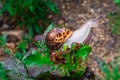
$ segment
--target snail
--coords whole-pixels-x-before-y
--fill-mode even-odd
[[[65,44],[69,47],[67,48],[70,48],[72,43],[77,43],[81,44],[82,43],[86,40],[88,36],[91,31],[92,26],[93,27],[97,27],[98,26],[98,22],[96,21],[103,15],[98,16],[96,19],[91,19],[89,20],[84,24],[77,29],[78,30],[73,31],[69,29],[63,28],[55,28],[49,31],[46,36],[45,41],[46,39],[46,44],[47,44],[49,48],[53,50],[58,49],[64,44]]]

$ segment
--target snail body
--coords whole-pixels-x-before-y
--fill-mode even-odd
[[[92,26],[93,27],[97,27],[98,26],[98,22],[97,24],[96,20],[88,20],[86,23],[81,26],[76,30],[72,33],[71,37],[64,43],[70,48],[72,43],[79,43],[80,44],[84,42],[90,33],[91,31]]]

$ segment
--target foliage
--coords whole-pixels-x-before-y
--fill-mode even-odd
[[[70,50],[68,50],[68,53],[64,54],[65,53],[61,54],[63,57],[64,58],[65,56],[66,63],[64,64],[60,64],[58,65],[59,75],[62,76],[69,76],[70,77],[71,75],[71,79],[79,79],[83,74],[86,68],[86,63],[88,55],[91,51],[91,48],[87,45],[83,44],[82,43],[80,47],[77,46],[77,44],[72,44],[72,48],[71,46]],[[74,70],[75,74],[71,74],[71,72],[73,72]]]
[[[3,48],[5,53],[7,54],[11,54],[10,50],[6,48],[6,36],[8,35],[5,34],[1,36],[0,37],[0,48]]]
[[[111,13],[109,14],[110,24],[112,27],[112,32],[116,34],[120,35],[120,22],[119,24],[120,18],[120,13],[119,15],[120,11],[120,0],[114,0],[114,3],[116,3],[118,12],[116,13]]]
[[[6,43],[6,36],[8,35],[4,34],[3,36],[0,36],[0,47],[5,47]]]
[[[120,0],[114,0],[114,3],[119,4],[120,2]]]
[[[23,35],[23,39],[22,42],[19,43],[17,47],[17,52],[14,54],[14,57],[18,58],[18,59],[22,60],[22,59],[26,54],[27,53],[27,47],[31,45],[36,45],[37,48],[38,49],[38,51],[33,51],[33,55],[34,55],[34,52],[36,53],[40,53],[40,51],[42,51],[44,49],[45,52],[44,53],[48,53],[48,50],[49,50],[45,44],[45,41],[42,41],[42,42],[38,41],[34,43],[34,40],[33,41],[32,34],[31,33],[29,35],[26,34],[26,35]],[[48,31],[50,31],[54,26],[53,24],[50,24],[47,28],[44,33],[46,34]],[[38,55],[39,56],[39,54]],[[39,52],[38,52],[39,51]]]
[[[111,64],[107,64],[103,61],[99,60],[98,61],[100,65],[100,68],[104,74],[104,78],[101,80],[119,80],[120,78],[120,69],[119,71],[120,65],[118,60],[114,62],[109,63]]]
[[[18,58],[18,59],[22,60],[24,56],[25,56],[28,51],[27,52],[27,47],[31,45],[36,45],[37,49],[40,51],[42,51],[44,49],[45,52],[43,53],[48,53],[48,49],[45,44],[45,41],[40,42],[38,41],[34,43],[34,41],[31,34],[27,35],[26,33],[24,36],[23,34],[23,40],[19,43],[17,47],[17,51],[14,55],[14,57]],[[50,24],[45,31],[45,34],[53,28],[55,26],[52,24]],[[34,54],[34,52],[37,53],[37,51],[33,51],[33,56]],[[40,53],[39,51],[38,53]],[[38,55],[39,57],[39,54]]]
[[[52,12],[54,13],[58,13],[58,11],[55,5],[52,1],[53,0],[14,0],[16,1],[12,0],[1,0],[1,1],[3,4],[2,10],[0,12],[2,14],[5,12],[9,13],[11,17],[16,19],[18,24],[21,26],[25,26],[26,29],[29,30],[30,33],[33,33],[34,31],[38,33],[41,33],[43,30],[43,28],[44,30],[46,25],[47,27],[46,23],[47,25],[49,21],[47,19],[48,14]]]
[[[27,65],[25,66],[32,66],[37,65],[41,66],[46,65],[51,65],[52,63],[50,60],[49,56],[48,56],[44,53],[38,52],[40,51],[32,50],[30,54],[30,55],[23,59],[23,63]]]
[[[28,35],[23,35],[23,40],[18,44],[16,54],[15,52],[14,57],[18,58],[18,59],[22,60],[23,56],[27,53],[27,47],[31,44],[33,44],[33,40],[32,37],[31,37]]]
[[[61,63],[61,62],[57,64],[55,64],[55,63],[51,61],[50,52],[49,48],[47,46],[46,47],[44,43],[44,45],[41,45],[45,47],[41,47],[41,46],[40,43],[42,42],[38,42],[37,43],[37,48],[39,49],[30,51],[31,53],[31,54],[23,59],[24,65],[25,63],[28,67],[38,65],[41,67],[45,65],[48,66],[50,66],[50,69],[46,69],[49,70],[45,72],[49,72],[50,70],[51,74],[63,77],[68,76],[72,78],[70,79],[80,78],[84,72],[86,68],[86,63],[88,54],[90,53],[91,49],[88,45],[82,44],[80,48],[78,49],[74,48],[78,46],[75,44],[73,44],[73,47],[67,51],[66,48],[66,46],[64,46],[64,50],[62,51],[63,54],[59,54],[60,53],[61,53],[61,50],[59,51],[60,50],[55,51],[57,55],[58,54],[59,55],[59,57],[63,59],[64,57],[66,61],[65,63]],[[71,72],[75,72],[75,75],[71,74]],[[38,43],[39,43],[40,46],[38,46]]]
[[[0,80],[8,80],[6,73],[4,69],[4,66],[1,62],[0,65]]]

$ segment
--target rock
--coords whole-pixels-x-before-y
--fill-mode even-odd
[[[92,68],[87,67],[85,73],[84,73],[82,78],[79,80],[95,80],[95,76],[92,70],[90,69]]]
[[[4,62],[3,60],[3,62],[5,70],[7,75],[10,80],[24,80],[28,78],[27,71],[25,67],[22,63],[20,63],[22,62],[17,59],[12,57],[7,58]]]
[[[12,30],[8,31],[2,31],[0,32],[2,35],[7,34],[7,39],[6,37],[7,41],[8,42],[15,42],[22,41],[22,35],[24,31],[25,30]]]
[[[42,67],[35,65],[37,66],[34,66],[28,67],[28,72],[30,76],[35,77],[33,78],[39,77],[40,74],[43,74],[50,70],[52,68],[49,66],[45,66],[47,65],[41,66]]]

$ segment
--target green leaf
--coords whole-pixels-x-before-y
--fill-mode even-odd
[[[14,16],[15,15],[14,10],[14,9],[10,3],[8,3],[7,6],[6,6],[8,11],[10,15]]]
[[[57,13],[57,9],[55,5],[52,1],[53,0],[15,0],[17,1],[9,0],[4,0],[4,3],[2,9],[0,11],[0,15],[1,15],[5,12],[9,13],[10,15],[11,16],[15,18],[16,18],[17,22],[16,20],[17,24],[21,25],[22,22],[22,25],[27,26],[25,27],[28,31],[30,27],[36,24],[40,24],[42,26],[39,26],[39,28],[34,27],[32,32],[34,32],[34,31],[38,33],[42,32],[43,30],[44,29],[45,29],[43,25],[45,24],[46,26],[49,22],[48,21],[47,15],[48,16],[49,13],[51,13],[51,11]],[[41,21],[41,23],[38,22]],[[32,30],[31,28],[30,30]]]
[[[5,47],[6,43],[6,37],[7,37],[6,33],[4,34],[2,35],[4,36],[0,36],[0,46]]]
[[[45,65],[49,65],[53,63],[51,62],[49,57],[42,53],[40,53],[37,51],[32,51],[31,54],[24,59],[23,60],[23,61],[27,66],[31,66],[38,65],[40,66]]]
[[[113,29],[112,27],[112,32],[116,34],[120,35],[120,29],[119,24],[114,24]]]
[[[37,25],[33,25],[35,26],[33,27],[37,33],[41,33],[43,31],[41,27]]]
[[[120,78],[119,66],[120,66],[118,63],[117,61],[117,63],[115,62],[116,63],[112,62],[110,64],[112,66],[108,66],[110,65],[105,63],[105,61],[103,61],[99,59],[98,58],[98,62],[100,65],[100,69],[104,72],[105,76],[104,75],[104,80],[119,80]]]
[[[51,0],[47,0],[47,2],[45,2],[46,6],[49,6],[47,7],[53,11],[53,12],[57,14],[58,13],[58,9],[56,7],[52,2]]]
[[[33,2],[33,0],[23,0],[22,4],[23,8],[32,4]]]
[[[120,0],[114,0],[114,3],[119,4],[120,2]]]
[[[87,45],[84,45],[81,47],[80,48],[78,51],[79,56],[84,57],[85,56],[89,56],[87,55],[91,52],[91,48]]]
[[[32,38],[34,34],[33,32],[33,28],[32,25],[29,29],[29,32],[28,32],[31,38]]]
[[[20,60],[22,60],[22,59],[24,55],[23,53],[17,52],[14,54],[14,57]]]
[[[6,9],[6,7],[3,7],[0,11],[0,16],[2,16]]]
[[[29,8],[30,11],[33,12],[34,12],[34,9],[32,5],[30,5]]]
[[[55,26],[54,24],[50,24],[45,31],[45,35],[46,34],[51,30],[56,27]]]
[[[8,49],[4,49],[4,52],[7,54],[11,54],[11,51]]]
[[[17,49],[22,51],[22,54],[26,53],[26,43],[25,42],[21,42],[17,47]]]
[[[3,42],[5,45],[6,41],[7,34],[5,34],[7,33],[3,34],[2,39]]]
[[[63,51],[66,51],[68,47],[65,43],[63,46]]]
[[[38,7],[38,11],[41,13],[46,13],[46,12],[42,7]]]
[[[3,63],[0,62],[0,80],[8,80],[4,67]]]

